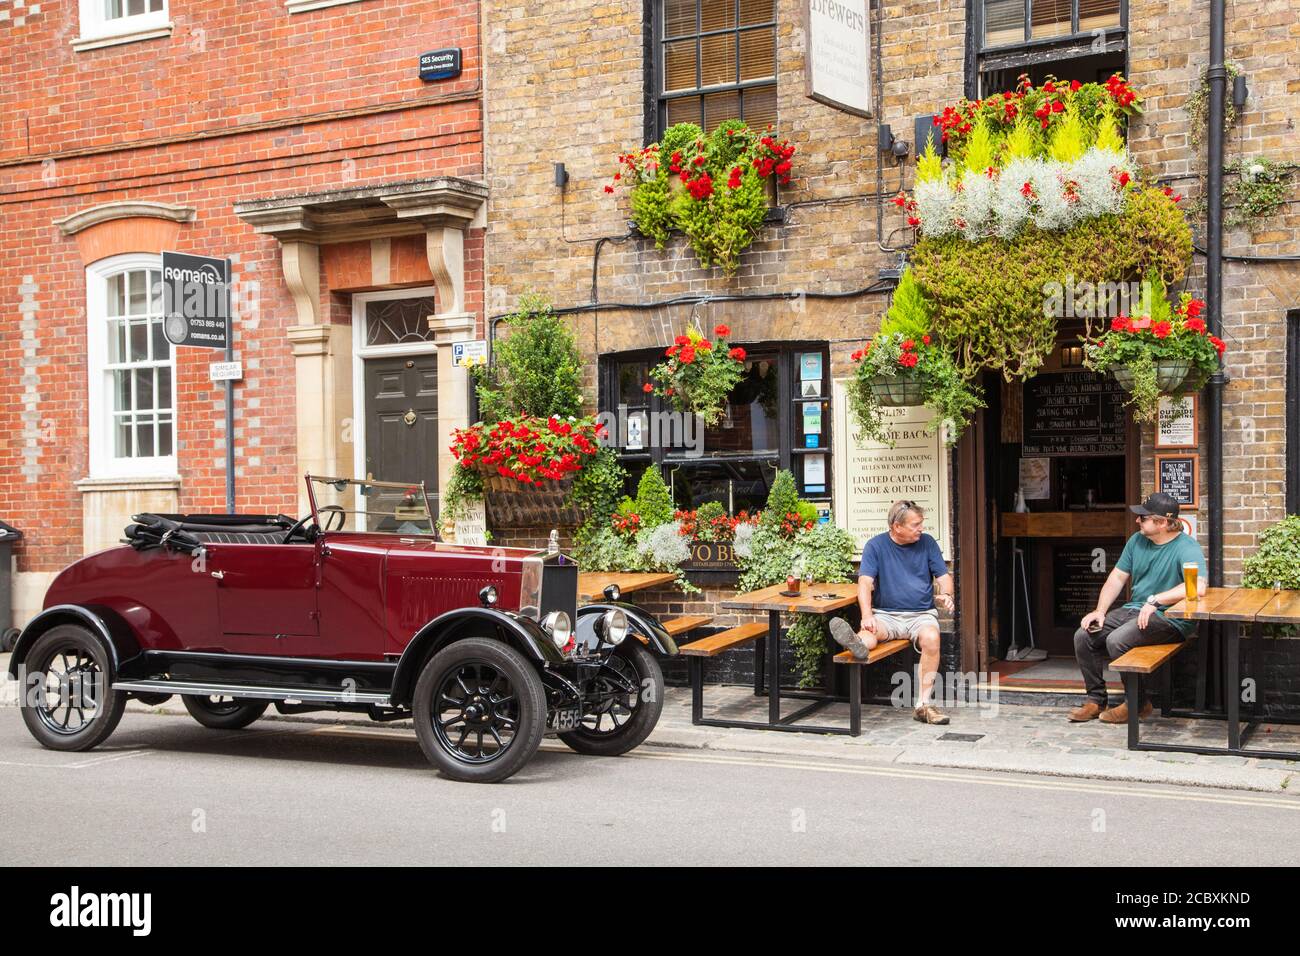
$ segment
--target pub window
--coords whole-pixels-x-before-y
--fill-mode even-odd
[[[658,111],[658,135],[673,124],[694,122],[708,132],[727,119],[744,119],[751,128],[761,130],[776,122],[776,21],[775,0],[655,0],[655,55],[654,73]]]
[[[1034,84],[1039,85],[1050,75],[1059,79],[1086,82],[1105,81],[1113,72],[1125,72],[1125,30],[1127,14],[1127,0],[977,0],[979,23],[975,33],[979,50],[980,96],[1013,89],[1020,73],[1027,73]]]
[[[661,467],[678,508],[692,509],[717,500],[732,513],[762,509],[777,469],[791,469],[803,497],[829,503],[831,485],[830,384],[825,343],[746,344],[745,376],[733,391],[720,422],[710,426],[674,411],[670,402],[644,391],[650,369],[664,357],[661,349],[601,356],[601,407],[615,414],[619,427],[611,430],[622,464],[629,474],[626,493],[632,496],[646,467]]]
[[[160,258],[155,255],[125,255],[102,261],[87,269],[90,469],[92,477],[169,476],[176,473],[175,452],[174,353],[162,330],[164,322]]]

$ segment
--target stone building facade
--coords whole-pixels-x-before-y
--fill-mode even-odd
[[[225,389],[209,379],[208,363],[222,352],[165,345],[156,301],[145,290],[165,250],[227,258],[234,264],[234,357],[243,364],[243,379],[234,386],[236,509],[248,514],[299,510],[303,473],[351,474],[360,464],[357,439],[371,410],[353,383],[366,384],[361,348],[377,345],[385,362],[410,354],[440,375],[439,433],[422,435],[431,461],[466,414],[465,372],[452,368],[447,342],[474,337],[482,316],[483,159],[478,5],[460,0],[271,0],[234,4],[204,0],[132,0],[122,3],[0,4],[0,57],[8,66],[0,100],[0,379],[0,515],[26,534],[17,552],[14,619],[20,625],[37,611],[52,574],[82,554],[116,543],[133,513],[225,511]],[[401,334],[368,338],[353,321],[372,322],[364,305],[406,303]],[[461,75],[429,83],[419,76],[420,54],[448,47],[463,51]],[[104,329],[139,328],[123,355],[107,355]],[[141,380],[126,395],[104,390],[123,371]],[[136,428],[123,446],[114,430],[126,416]]]

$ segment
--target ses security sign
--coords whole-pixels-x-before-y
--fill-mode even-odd
[[[458,367],[466,367],[478,365],[487,365],[487,340],[477,340],[452,343],[452,350],[453,364]]]
[[[419,74],[421,79],[425,81],[434,81],[452,78],[461,75],[462,63],[462,51],[458,47],[422,53],[419,60]]]
[[[230,294],[231,274],[230,261],[226,259],[162,252],[162,286],[165,337],[172,345],[225,349],[228,343],[230,320]]]

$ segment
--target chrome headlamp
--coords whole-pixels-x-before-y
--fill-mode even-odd
[[[546,615],[542,622],[542,626],[550,635],[556,646],[563,651],[567,650],[571,646],[573,635],[572,623],[568,615],[562,611],[552,611]]]
[[[604,613],[600,619],[600,636],[607,643],[616,646],[622,643],[629,633],[629,626],[626,614],[620,609],[612,609]]]

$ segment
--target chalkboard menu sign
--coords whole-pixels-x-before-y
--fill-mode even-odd
[[[1122,455],[1126,451],[1123,389],[1110,377],[1084,371],[1040,375],[1025,383],[1023,394],[1023,456]]]
[[[1156,465],[1157,491],[1170,495],[1182,507],[1196,507],[1199,503],[1199,454],[1156,455]]]
[[[1054,626],[1064,628],[1077,627],[1081,618],[1096,608],[1098,595],[1103,583],[1120,556],[1122,545],[1107,546],[1097,545],[1070,545],[1053,547],[1053,592]]]

